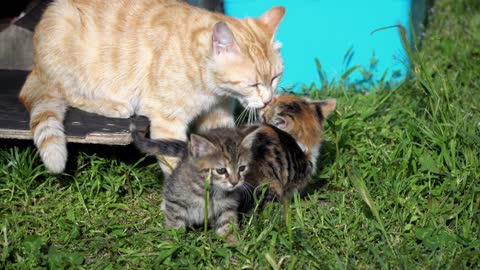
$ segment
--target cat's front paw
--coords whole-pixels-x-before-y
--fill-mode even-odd
[[[100,108],[96,108],[99,110],[101,114],[107,117],[118,118],[128,118],[134,114],[134,111],[132,107],[128,104],[124,104],[111,102],[110,104],[103,104],[105,105]]]
[[[165,221],[164,226],[165,228],[176,229],[174,230],[184,229],[186,228],[186,224],[184,220],[182,220],[171,218],[167,215],[170,213],[166,213],[167,216]]]
[[[225,237],[225,241],[229,244],[234,244],[238,242],[238,239],[234,233],[233,232],[229,234]]]
[[[216,230],[217,235],[218,235],[224,238],[227,243],[232,244],[237,242],[237,238],[235,234],[235,229],[236,225],[224,224],[226,225],[224,225]]]

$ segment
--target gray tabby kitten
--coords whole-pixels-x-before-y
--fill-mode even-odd
[[[205,194],[205,180],[210,179],[209,193],[210,197],[208,208],[208,221],[215,229],[217,234],[226,237],[228,242],[233,242],[237,240],[232,231],[231,225],[238,227],[237,209],[239,205],[244,182],[244,178],[249,162],[245,157],[249,156],[242,153],[240,146],[244,135],[240,130],[221,128],[210,130],[200,135],[192,134],[188,143],[172,140],[152,140],[144,137],[133,127],[132,132],[134,143],[140,151],[152,155],[165,155],[182,157],[181,161],[163,185],[163,200],[161,207],[165,215],[165,226],[177,229],[204,224]]]

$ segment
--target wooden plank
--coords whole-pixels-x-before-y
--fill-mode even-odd
[[[68,142],[117,145],[126,145],[132,142],[129,130],[130,119],[110,118],[72,108],[68,109],[64,122],[66,135]],[[32,138],[29,126],[29,114],[18,100],[18,94],[28,74],[28,71],[8,70],[0,70],[0,138],[13,139],[22,139],[31,140]],[[138,129],[142,131],[147,131],[149,123],[146,117],[136,117],[132,119],[136,124]]]

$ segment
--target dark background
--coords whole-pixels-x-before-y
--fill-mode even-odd
[[[17,16],[23,11],[24,11],[27,6],[31,1],[32,0],[13,0],[15,1],[9,0],[11,1],[1,1],[3,2],[0,6],[0,19],[5,19],[12,18]]]

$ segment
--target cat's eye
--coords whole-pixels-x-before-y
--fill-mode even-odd
[[[257,83],[248,85],[250,87],[257,87],[261,84],[260,83]]]
[[[276,75],[271,79],[271,83],[270,84],[272,85],[275,79],[279,78],[283,73],[280,73]]]
[[[217,168],[216,171],[216,173],[222,175],[227,173],[227,172],[226,168]]]
[[[246,168],[246,167],[247,166],[243,165],[238,168],[239,172],[243,172]]]

